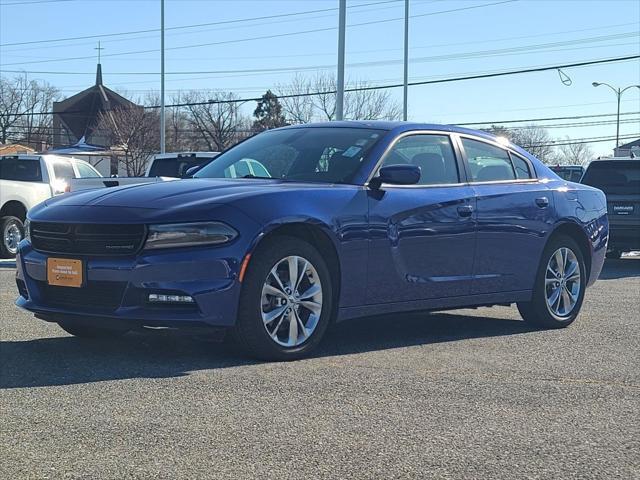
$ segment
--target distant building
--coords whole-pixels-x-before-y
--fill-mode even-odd
[[[95,129],[100,113],[119,108],[130,108],[137,105],[103,85],[101,64],[97,63],[96,84],[62,101],[53,103],[53,148],[74,145],[80,142],[92,145],[97,145],[105,147],[110,147]]]
[[[631,142],[621,145],[614,149],[614,157],[629,157],[632,152],[633,152],[636,158],[640,158],[640,138]]]
[[[13,144],[1,145],[0,143],[0,155],[7,155],[26,154],[35,153],[35,150],[33,148],[19,144]]]

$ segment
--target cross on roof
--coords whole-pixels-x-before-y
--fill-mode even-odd
[[[101,43],[102,42],[98,41],[98,46],[93,49],[98,51],[98,64],[102,63],[101,62],[101,50],[106,49],[103,47],[101,47]]]

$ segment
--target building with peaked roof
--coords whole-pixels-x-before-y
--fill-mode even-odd
[[[25,154],[34,153],[35,151],[34,149],[28,146],[23,145],[19,144],[5,144],[7,145],[0,144],[0,155],[6,155]]]
[[[636,157],[640,158],[640,139],[638,139],[622,145],[614,149],[614,157],[626,157],[630,156],[632,151]]]
[[[103,85],[101,64],[98,62],[95,85],[72,96],[62,101],[53,103],[53,129],[54,133],[53,142],[53,148],[68,145],[74,145],[82,140],[87,144],[104,146],[109,147],[105,139],[100,137],[96,129],[100,113],[108,112],[114,109],[135,107],[135,104]]]

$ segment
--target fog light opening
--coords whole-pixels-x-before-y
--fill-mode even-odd
[[[158,303],[191,304],[195,304],[193,297],[186,295],[160,294],[148,294],[148,301],[151,303]]]

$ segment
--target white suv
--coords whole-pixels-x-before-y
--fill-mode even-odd
[[[25,154],[0,156],[0,258],[13,258],[17,251],[17,246],[24,234],[24,223],[27,211],[37,204],[55,195],[66,192],[70,179],[88,177],[101,177],[100,173],[86,161],[56,155],[44,154],[29,155]]]

